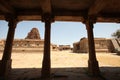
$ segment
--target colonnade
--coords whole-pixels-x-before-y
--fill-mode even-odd
[[[9,27],[7,36],[4,50],[3,54],[2,59],[0,62],[0,78],[2,76],[3,77],[7,76],[11,69],[12,59],[11,60],[12,46],[14,38],[15,30],[17,23],[17,17],[9,15],[9,16],[4,17],[6,18],[6,21],[8,21],[8,27]]]
[[[11,69],[11,65],[12,61],[11,57],[12,49],[13,40],[14,40],[15,29],[18,21],[16,16],[7,16],[6,19],[6,21],[8,21],[9,30],[8,31],[6,42],[3,54],[2,59],[0,62],[0,77],[1,77],[5,78],[9,73]],[[45,24],[45,34],[44,38],[45,36],[44,41],[44,51],[43,60],[41,74],[41,78],[45,79],[46,78],[50,78],[51,76],[51,66],[50,51],[50,39],[51,27],[51,23],[52,23],[54,19],[51,15],[47,14],[46,14],[42,16],[42,20]],[[95,76],[100,74],[100,72],[98,62],[96,58],[95,48],[94,39],[93,26],[94,28],[93,23],[91,20],[92,19],[86,19],[84,25],[85,23],[87,31],[88,37],[89,53],[88,67],[88,71],[91,75]]]

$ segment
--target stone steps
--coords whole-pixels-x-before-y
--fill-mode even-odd
[[[106,53],[110,51],[107,49],[95,49],[96,52],[106,52]]]
[[[111,40],[114,48],[114,52],[120,52],[120,47],[116,39],[113,39]]]
[[[120,39],[116,39],[119,45],[120,47]]]

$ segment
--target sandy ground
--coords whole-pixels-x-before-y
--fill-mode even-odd
[[[51,65],[52,69],[51,71],[54,76],[54,74],[58,74],[67,75],[62,77],[68,77],[64,80],[79,80],[79,79],[84,80],[92,80],[88,77],[90,76],[84,76],[87,75],[86,70],[87,72],[88,60],[88,54],[83,53],[79,54],[73,53],[70,51],[52,51],[51,54]],[[38,53],[32,52],[27,53],[29,52],[15,53],[13,51],[12,56],[12,70],[13,68],[11,75],[12,75],[10,80],[37,80],[35,79],[27,79],[30,78],[34,78],[40,76],[40,72],[42,64],[43,53],[42,52],[40,53],[36,52]],[[120,56],[110,53],[97,53],[97,59],[99,62],[100,69],[102,74],[103,74],[104,78],[107,78],[107,80],[120,80]],[[55,80],[63,80],[65,79],[52,79]],[[0,60],[2,56],[2,54],[1,53],[0,56]],[[78,73],[82,73],[80,74],[78,76]],[[32,73],[33,77],[29,75],[31,75]],[[107,77],[107,76],[111,76],[112,77]],[[94,80],[98,80],[100,79],[96,79]],[[23,74],[24,72],[24,76]],[[74,77],[71,77],[72,76]]]

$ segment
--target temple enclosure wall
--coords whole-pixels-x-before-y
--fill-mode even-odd
[[[26,51],[29,52],[43,52],[44,48],[44,40],[40,39],[15,39],[13,42],[13,46],[12,51],[15,52],[22,52],[20,51],[24,52]],[[3,52],[5,45],[5,40],[0,40],[0,51]],[[57,45],[55,45],[51,44],[51,50],[57,50]]]
[[[98,52],[104,52],[108,53],[111,52],[115,52],[115,45],[114,47],[115,43],[112,42],[112,39],[100,38],[94,38],[95,46],[95,51]],[[88,39],[86,38],[82,38],[80,41],[73,43],[73,52],[80,53],[87,53],[89,49],[88,44]],[[117,40],[118,40],[118,39],[117,38]],[[120,46],[119,47],[120,49]]]

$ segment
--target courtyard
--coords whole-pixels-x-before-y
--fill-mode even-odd
[[[52,51],[51,54],[51,65],[52,69],[51,70],[51,74],[52,80],[120,80],[120,56],[115,54],[116,53],[96,53],[97,59],[99,62],[100,69],[101,73],[101,77],[92,77],[87,73],[88,59],[88,53],[73,53],[72,51],[68,50],[66,51]],[[40,80],[39,77],[40,79],[42,65],[43,53],[41,52],[34,52],[28,53],[30,52],[26,52],[14,53],[13,51],[12,56],[12,69],[11,73],[9,77],[9,80]],[[0,60],[2,56],[2,54],[1,53],[0,56]]]

